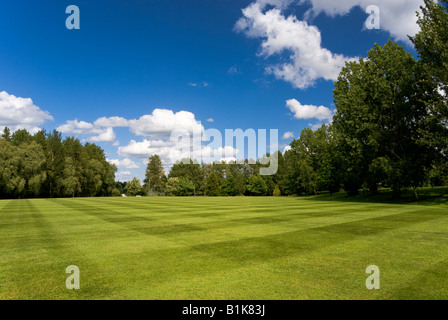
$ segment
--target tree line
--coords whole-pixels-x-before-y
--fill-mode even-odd
[[[42,129],[33,135],[26,130],[19,130],[12,133],[9,128],[5,127],[0,138],[0,198],[50,197],[107,196],[120,194],[120,189],[115,180],[116,167],[107,162],[104,152],[99,146],[89,143],[82,144],[79,140],[72,137],[62,138],[61,133],[55,130],[49,133]]]
[[[143,187],[135,180],[127,187],[136,186],[133,191],[162,193],[175,195],[266,195],[316,194],[320,191],[336,192],[343,189],[353,196],[363,189],[375,194],[380,188],[389,187],[395,196],[399,196],[405,189],[412,189],[418,199],[417,187],[448,185],[448,21],[448,0],[437,1],[425,0],[425,5],[417,18],[421,31],[411,38],[419,57],[418,61],[401,46],[389,40],[383,47],[377,44],[367,53],[367,58],[347,63],[340,73],[333,92],[336,111],[332,125],[323,125],[318,130],[304,129],[299,138],[290,143],[290,149],[283,154],[278,151],[279,170],[274,176],[260,176],[255,173],[261,164],[229,164],[225,163],[199,164],[192,160],[190,165],[179,163],[174,165],[166,178],[158,155],[150,158]]]
[[[47,133],[42,130],[33,135],[22,129],[12,133],[6,127],[0,139],[0,198],[44,197],[108,196],[126,193],[130,195],[165,195],[180,196],[197,195],[220,196],[269,196],[315,194],[324,191],[332,193],[344,190],[353,196],[364,189],[376,194],[382,188],[390,188],[397,197],[406,189],[413,189],[418,199],[417,187],[448,185],[448,0],[438,1],[426,0],[418,21],[421,31],[411,38],[418,55],[417,60],[401,46],[391,40],[382,46],[376,44],[367,54],[367,58],[347,63],[340,73],[333,92],[336,111],[332,125],[323,125],[318,130],[304,129],[298,138],[292,141],[286,153],[277,152],[273,155],[278,160],[278,172],[271,176],[262,176],[258,174],[261,163],[246,160],[242,163],[199,163],[193,159],[176,163],[166,176],[160,156],[150,156],[143,185],[136,177],[127,183],[115,182],[116,167],[107,162],[103,150],[94,144],[81,144],[79,140],[72,137],[63,139],[58,131]]]

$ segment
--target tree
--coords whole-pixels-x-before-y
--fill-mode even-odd
[[[24,129],[21,129],[14,132],[11,137],[11,141],[14,145],[18,146],[22,144],[31,142],[31,138],[32,138],[28,131]]]
[[[307,159],[302,159],[298,161],[298,166],[300,173],[300,174],[297,179],[299,181],[297,181],[299,186],[302,191],[309,194],[313,193],[313,194],[317,195],[317,174]]]
[[[274,190],[273,192],[273,196],[277,197],[281,196],[281,191],[278,185],[276,185]]]
[[[178,188],[179,184],[179,178],[175,177],[170,177],[172,178],[168,178],[165,189],[166,194],[170,196],[174,196],[177,195]]]
[[[440,87],[439,92],[441,95],[441,99],[438,103],[434,100],[424,100],[431,112],[427,122],[432,123],[431,130],[423,132],[425,138],[424,142],[432,147],[440,150],[438,166],[445,166],[448,162],[448,31],[448,0],[433,1],[431,0],[425,0],[425,6],[422,7],[422,14],[418,14],[418,23],[421,29],[414,37],[410,37],[420,57],[419,64],[424,68],[428,70],[428,78],[434,78]],[[441,126],[437,124],[441,122],[445,124]]]
[[[141,195],[143,192],[143,188],[138,178],[134,177],[131,181],[126,184],[125,190],[129,196],[134,196]]]
[[[413,37],[409,37],[418,53],[422,63],[430,68],[432,75],[443,85],[445,93],[448,93],[448,20],[448,0],[432,1],[434,0],[424,0],[425,5],[421,7],[422,13],[418,13],[418,20],[417,22],[420,27],[420,31]]]
[[[41,146],[35,142],[31,142],[33,143],[28,144],[23,151],[21,171],[20,174],[25,179],[27,188],[29,192],[35,196],[39,195],[43,184],[47,177],[45,169],[45,164],[46,160],[45,157],[44,152]]]
[[[46,179],[45,188],[47,193],[50,198],[57,196],[61,194],[63,175],[64,164],[65,160],[65,152],[64,147],[62,143],[62,137],[60,132],[53,130],[53,132],[47,134],[46,155],[47,181]]]
[[[320,128],[315,131],[309,128],[305,128],[301,133],[299,138],[291,142],[290,149],[285,154],[285,170],[285,175],[289,181],[289,187],[283,188],[294,194],[310,193],[317,194],[317,190],[327,190],[331,192],[335,192],[339,190],[340,184],[337,171],[339,164],[338,154],[334,151],[337,143],[335,131],[333,127],[324,124]]]
[[[180,177],[179,180],[177,190],[177,195],[180,196],[189,196],[193,194],[194,194],[195,186],[193,182],[188,178],[184,177]]]
[[[61,186],[62,184],[63,194],[69,196],[75,197],[75,195],[81,191],[81,183],[77,174],[76,173],[76,165],[74,159],[70,157],[66,157],[64,165],[63,176]]]
[[[226,177],[227,178],[221,180],[221,195],[226,196],[234,196],[236,195],[235,186],[235,178],[230,173],[230,175]]]
[[[144,184],[145,189],[147,192],[152,191],[158,192],[162,192],[164,188],[165,173],[163,169],[162,162],[159,156],[156,154],[150,157],[146,170]]]
[[[20,149],[9,142],[1,138],[0,143],[0,179],[1,195],[4,197],[8,195],[13,196],[18,195],[22,193],[26,185],[26,180],[22,177],[20,173],[20,169],[22,161],[22,153]]]
[[[221,191],[221,187],[219,182],[217,174],[214,172],[213,172],[208,176],[206,184],[206,195],[209,196],[220,196]]]
[[[248,179],[246,189],[249,195],[256,196],[265,196],[267,191],[267,187],[265,182],[264,179],[257,175],[251,175]]]
[[[235,195],[237,196],[244,195],[244,194],[246,190],[244,179],[243,175],[242,175],[238,173],[234,176],[235,181],[234,186]]]
[[[184,159],[178,162],[173,165],[168,176],[169,177],[179,177],[177,178],[185,177],[192,181],[194,185],[193,193],[196,194],[201,188],[203,182],[204,176],[200,164],[193,160],[189,159]]]
[[[26,130],[18,130],[11,135],[9,128],[4,128],[0,143],[0,198],[28,197],[105,196],[116,194],[120,191],[115,182],[115,175],[117,168],[113,165],[107,162],[104,151],[97,145],[89,143],[82,145],[78,139],[69,137],[62,141],[61,134],[55,130],[47,134],[45,130],[39,130],[33,136]]]
[[[1,136],[1,138],[7,141],[11,141],[11,132],[9,128],[8,127],[4,127],[3,132]]]
[[[339,148],[343,159],[344,184],[347,191],[355,193],[362,184],[367,184],[371,191],[375,192],[382,181],[383,175],[387,177],[385,183],[391,186],[397,197],[405,187],[417,188],[425,180],[425,171],[431,166],[437,150],[424,142],[424,133],[444,124],[431,116],[431,111],[425,101],[437,101],[440,97],[437,92],[437,84],[435,80],[428,78],[426,73],[409,53],[390,40],[385,46],[376,45],[368,54],[368,58],[357,62],[349,62],[342,70],[335,85],[334,95],[337,112],[334,118],[334,125],[341,137]]]

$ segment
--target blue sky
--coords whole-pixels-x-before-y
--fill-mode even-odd
[[[278,129],[280,151],[304,128],[331,121],[331,114],[334,109],[332,91],[337,72],[345,61],[364,56],[375,43],[384,44],[390,37],[414,52],[405,35],[417,32],[414,13],[424,0],[369,1],[361,0],[338,1],[326,0],[163,0],[27,1],[2,1],[0,12],[0,127],[59,130],[66,136],[76,135],[80,140],[96,142],[106,151],[108,159],[119,166],[118,179],[123,180],[143,176],[144,163],[151,153],[162,153],[162,158],[167,162],[170,146],[167,142],[167,132],[176,126],[215,128],[224,133],[224,129]],[[381,15],[381,27],[378,31],[365,29],[366,7],[371,4],[378,5]],[[65,25],[68,15],[65,11],[68,5],[78,5],[80,12],[80,30],[68,30]]]

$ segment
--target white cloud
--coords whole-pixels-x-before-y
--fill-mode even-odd
[[[205,121],[212,123],[214,122],[214,119],[212,118],[210,118]]]
[[[143,136],[160,139],[169,137],[174,130],[182,130],[191,133],[195,131],[203,132],[204,128],[200,122],[196,120],[194,114],[186,111],[182,111],[175,113],[171,110],[163,109],[155,109],[151,115],[144,115],[138,119],[128,120],[130,129],[133,133],[139,136]]]
[[[379,7],[380,13],[381,29],[389,32],[395,40],[401,40],[409,43],[408,35],[415,35],[419,30],[417,23],[416,11],[420,11],[420,6],[424,5],[424,0],[418,0],[337,0],[301,0],[300,3],[305,4],[311,4],[312,7],[308,13],[311,16],[315,16],[321,13],[327,14],[328,16],[345,15],[351,11],[354,7],[361,7],[364,12],[369,5],[375,5]],[[366,13],[366,20],[368,16]]]
[[[163,109],[156,109],[150,114],[144,115],[138,119],[133,119],[129,120],[121,117],[102,117],[91,123],[83,121],[73,120],[65,121],[67,122],[56,129],[64,134],[75,134],[92,135],[85,140],[96,142],[114,142],[116,138],[113,127],[129,127],[131,132],[138,136],[149,137],[153,139],[165,139],[169,138],[173,131],[180,130],[188,133],[199,132],[204,132],[204,128],[200,122],[195,119],[195,115],[192,112],[182,111],[175,113],[171,110]]]
[[[333,116],[333,112],[328,108],[324,106],[303,105],[295,99],[286,100],[286,104],[290,111],[294,113],[294,117],[297,119],[317,119],[321,121],[326,120],[331,123]]]
[[[130,180],[130,179],[132,175],[133,174],[129,171],[120,171],[116,173],[116,178],[120,181],[126,180]]]
[[[43,111],[33,103],[32,99],[17,97],[4,91],[0,92],[0,128],[8,127],[13,131],[20,129],[26,129],[32,133],[38,132],[39,128],[37,128],[46,121],[52,121],[54,119],[48,111]]]
[[[96,136],[90,137],[88,140],[95,142],[114,142],[116,137],[115,138],[115,134],[112,128],[105,128],[101,133]]]
[[[310,123],[308,125],[311,130],[315,131],[322,127],[323,123],[318,123],[314,124]]]
[[[294,137],[294,136],[293,132],[285,132],[282,138],[284,140],[286,140]]]
[[[95,126],[104,127],[125,127],[129,125],[129,121],[127,119],[120,117],[115,117],[104,117],[97,119],[94,123]]]
[[[284,148],[282,153],[284,154],[288,151],[292,149],[292,147],[288,145],[289,146],[285,146],[285,148]]]
[[[92,135],[85,140],[96,142],[114,142],[116,138],[112,127],[103,128],[91,123],[83,121],[79,121],[77,119],[73,120],[69,120],[64,124],[58,127],[57,130],[62,133],[67,134],[71,134]]]
[[[123,169],[136,169],[140,168],[140,166],[129,158],[125,158],[126,159],[114,159],[106,160],[110,163],[113,164],[118,167],[116,168]]]
[[[154,148],[151,143],[151,141],[145,139],[141,142],[138,142],[134,140],[131,140],[129,144],[125,146],[120,146],[118,149],[118,153],[120,156],[124,156],[142,158],[146,158],[150,156],[154,150]]]
[[[118,154],[123,157],[138,158],[146,161],[150,156],[155,154],[159,155],[165,166],[170,166],[176,162],[185,158],[191,158],[200,161],[210,162],[215,161],[221,161],[221,159],[226,159],[230,157],[235,157],[240,151],[230,146],[218,147],[214,147],[207,145],[202,145],[200,140],[196,142],[196,148],[192,148],[189,141],[184,144],[167,140],[145,140],[138,142],[132,139],[129,144],[118,148]]]
[[[278,7],[263,12],[266,4],[286,6],[290,1],[260,1],[260,0],[243,9],[243,17],[238,20],[235,26],[236,32],[243,32],[247,37],[264,39],[261,45],[260,55],[268,57],[285,53],[290,54],[287,62],[269,66],[265,69],[269,73],[274,74],[276,78],[289,82],[295,87],[303,89],[313,85],[317,79],[336,80],[342,67],[344,66],[346,61],[355,59],[336,54],[322,47],[321,33],[317,27],[311,26],[305,21],[300,21],[294,16],[284,16]]]
[[[97,128],[92,124],[84,121],[79,121],[77,119],[73,120],[71,120],[65,121],[67,122],[56,129],[62,133],[71,134],[99,134],[101,133],[101,129]]]

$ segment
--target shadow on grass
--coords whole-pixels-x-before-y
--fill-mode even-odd
[[[396,204],[411,204],[433,206],[437,206],[448,207],[448,187],[436,187],[432,188],[422,188],[418,189],[419,200],[416,201],[413,190],[404,191],[399,198],[394,198],[391,189],[383,189],[377,194],[373,195],[367,192],[361,192],[361,194],[354,196],[349,196],[346,192],[341,192],[331,195],[328,193],[323,193],[316,196],[309,196],[297,197],[297,199],[304,200],[332,201],[343,202],[356,202],[373,203]]]

